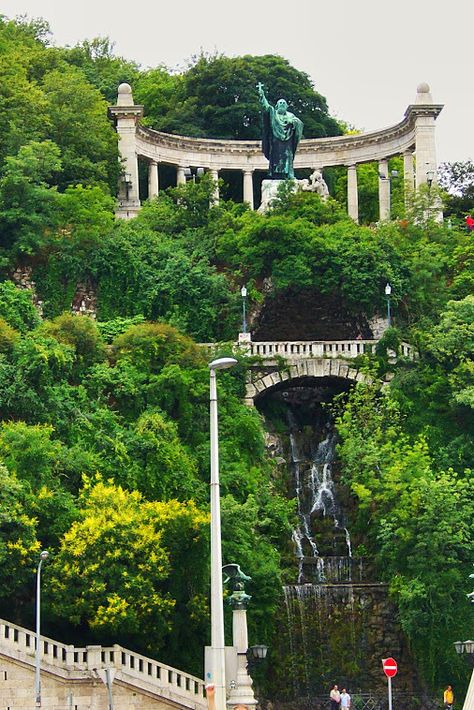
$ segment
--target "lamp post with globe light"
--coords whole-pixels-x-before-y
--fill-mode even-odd
[[[392,292],[392,288],[390,283],[387,282],[386,286],[385,287],[385,293],[387,301],[387,315],[388,327],[392,326],[391,325],[391,308],[390,297]]]
[[[247,289],[245,285],[241,288],[242,303],[243,315],[242,327],[242,331],[245,335],[247,332],[247,328],[246,309]]]
[[[36,583],[36,637],[35,660],[35,707],[41,707],[41,684],[40,675],[41,653],[40,621],[41,617],[40,613],[41,569],[43,561],[47,559],[49,555],[48,551],[45,550],[40,553],[39,563],[37,568]]]

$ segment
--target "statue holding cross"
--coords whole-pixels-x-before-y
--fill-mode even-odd
[[[303,122],[288,110],[288,105],[285,99],[279,99],[274,108],[268,101],[264,92],[263,85],[260,81],[257,86],[261,103],[264,111],[263,116],[263,134],[262,147],[264,155],[269,161],[269,177],[273,179],[294,179],[293,159],[303,131]]]

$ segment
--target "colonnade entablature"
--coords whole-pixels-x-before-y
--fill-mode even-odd
[[[269,165],[262,152],[260,141],[208,139],[182,136],[159,132],[142,125],[143,106],[133,104],[132,88],[126,83],[119,85],[117,103],[108,110],[115,119],[119,140],[119,148],[123,171],[119,194],[118,217],[127,219],[136,215],[140,208],[138,160],[143,159],[148,162],[148,196],[152,198],[159,193],[159,164],[176,166],[176,185],[185,183],[190,167],[198,167],[210,172],[214,180],[218,180],[220,171],[226,170],[240,171],[243,181],[243,199],[254,209],[253,175],[257,171],[266,171]],[[422,184],[436,182],[436,170],[435,120],[444,106],[433,102],[428,84],[423,83],[418,86],[415,102],[407,107],[403,119],[393,126],[374,131],[351,135],[301,140],[294,161],[295,169],[321,169],[334,166],[346,166],[348,176],[348,213],[354,220],[358,221],[357,165],[378,161],[379,183],[379,211],[381,220],[390,219],[390,179],[387,160],[394,156],[403,156],[405,192],[419,188]]]

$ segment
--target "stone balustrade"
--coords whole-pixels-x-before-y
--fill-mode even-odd
[[[121,678],[138,684],[153,685],[159,694],[179,702],[187,707],[195,708],[205,704],[204,682],[200,679],[164,664],[128,650],[117,644],[110,647],[91,645],[84,647],[69,645],[41,636],[42,650],[41,663],[43,668],[52,672],[56,669],[61,675],[76,678],[78,673],[91,672],[107,668],[121,672]],[[33,664],[36,645],[36,637],[35,633],[0,618],[0,653]]]
[[[247,341],[234,344],[234,350],[242,352],[249,356],[261,357],[266,360],[281,358],[289,360],[301,359],[324,358],[352,359],[365,354],[374,354],[376,346],[379,341],[375,339],[369,340],[307,341],[265,341],[257,342]],[[409,359],[414,359],[416,355],[414,348],[406,342],[402,342],[400,346],[400,356]],[[211,353],[217,348],[215,343],[204,343],[199,345]]]

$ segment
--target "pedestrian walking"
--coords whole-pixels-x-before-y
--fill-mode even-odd
[[[331,710],[339,710],[341,700],[341,696],[337,685],[334,685],[331,690],[330,693]]]
[[[349,693],[347,692],[345,688],[343,688],[340,697],[340,706],[341,710],[348,710],[351,706],[351,697]]]
[[[454,694],[451,685],[448,685],[445,690],[443,696],[444,706],[445,710],[452,710],[452,709],[454,702]]]

